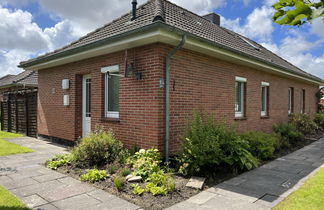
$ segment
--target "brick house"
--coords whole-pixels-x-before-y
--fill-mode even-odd
[[[316,93],[323,80],[307,73],[274,54],[257,43],[243,36],[219,26],[220,17],[214,13],[204,16],[200,16],[165,0],[151,0],[137,8],[135,0],[132,11],[61,49],[21,63],[20,68],[39,71],[38,124],[38,132],[41,137],[70,141],[74,141],[87,134],[99,124],[106,129],[111,128],[124,143],[129,146],[136,144],[145,148],[155,147],[167,153],[177,151],[185,127],[194,109],[201,109],[220,119],[226,120],[230,124],[235,124],[240,131],[259,130],[270,132],[274,123],[287,121],[289,112],[303,112],[311,114],[316,112]]]

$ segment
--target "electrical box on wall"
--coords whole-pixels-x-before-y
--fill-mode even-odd
[[[70,80],[69,79],[66,79],[62,80],[62,89],[65,90],[69,89],[70,87]]]
[[[69,95],[64,95],[63,101],[64,105],[65,106],[69,106]]]

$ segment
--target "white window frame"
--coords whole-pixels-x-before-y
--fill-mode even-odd
[[[105,92],[105,117],[110,118],[119,118],[119,112],[113,111],[109,111],[108,108],[108,97],[109,93],[108,84],[108,77],[111,76],[119,76],[119,65],[113,65],[115,66],[110,66],[101,68],[101,73],[104,73],[105,75],[105,86],[104,84]]]
[[[244,117],[245,107],[244,108],[245,96],[246,98],[245,93],[245,87],[247,80],[246,78],[240,77],[235,77],[235,83],[238,82],[240,83],[238,84],[243,84],[240,88],[244,89],[242,90],[241,91],[241,110],[240,112],[236,111],[236,107],[234,107],[235,113],[235,118],[239,118]],[[235,90],[235,106],[236,104],[236,95],[237,97],[236,88]]]
[[[268,101],[269,99],[268,95],[269,93],[269,89],[270,83],[266,82],[262,82],[261,85],[261,116],[268,116],[268,109],[269,101]],[[263,99],[265,99],[265,111],[262,111],[262,107]],[[262,94],[262,88],[265,88],[265,96],[263,95]]]

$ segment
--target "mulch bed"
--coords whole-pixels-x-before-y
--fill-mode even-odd
[[[107,179],[93,184],[94,186],[135,204],[145,209],[163,209],[185,200],[186,200],[202,191],[200,190],[185,187],[189,179],[176,174],[172,176],[176,181],[176,191],[165,196],[154,196],[149,193],[145,193],[140,196],[132,194],[133,189],[131,186],[132,183],[125,182],[125,184],[122,191],[118,191],[114,186],[113,180],[117,175],[121,171],[117,171],[116,173]],[[288,149],[278,151],[275,153],[273,158],[266,161],[261,162],[260,166],[280,157],[281,157],[300,149],[316,141],[324,136],[324,132],[320,132],[310,136],[308,136],[303,140],[294,145]],[[216,185],[240,174],[234,174],[229,170],[224,168],[220,168],[216,169],[214,173],[207,176],[207,180],[203,190]],[[57,171],[68,175],[78,180],[80,176],[88,171],[85,169],[74,168],[71,166],[65,166],[58,169]],[[145,184],[139,184],[143,186]]]

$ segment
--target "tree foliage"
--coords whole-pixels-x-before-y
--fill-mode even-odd
[[[279,1],[271,6],[276,10],[276,11],[274,15],[273,16],[273,21],[278,24],[282,25],[286,25],[299,26],[307,22],[310,22],[315,19],[320,18],[324,21],[324,0],[316,1],[318,2],[307,0],[277,0]]]

